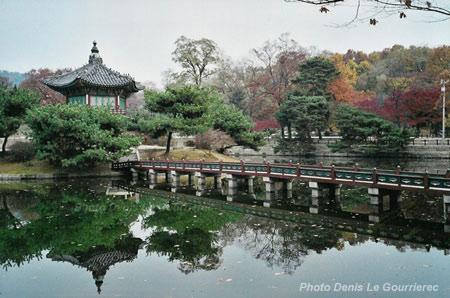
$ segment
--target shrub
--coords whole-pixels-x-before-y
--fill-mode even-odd
[[[214,150],[221,152],[230,147],[231,147],[237,144],[234,141],[230,136],[223,132],[218,130],[212,130],[196,135],[195,140],[195,148],[199,149]]]
[[[91,166],[97,162],[108,162],[117,160],[129,152],[131,147],[138,145],[140,141],[139,137],[124,134],[127,127],[127,120],[124,116],[111,114],[107,108],[93,108],[83,105],[48,105],[40,107],[29,112],[26,119],[27,123],[32,130],[31,136],[36,150],[38,159],[49,161],[53,165],[65,167],[86,167]]]

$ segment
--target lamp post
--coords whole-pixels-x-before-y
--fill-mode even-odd
[[[443,91],[442,108],[442,138],[444,141],[445,137],[445,88],[446,90],[445,86],[449,81],[450,80],[445,80],[445,82],[442,78],[440,82],[442,86],[441,89],[442,93]]]

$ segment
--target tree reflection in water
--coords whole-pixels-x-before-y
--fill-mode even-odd
[[[156,253],[163,256],[167,256],[170,262],[177,260],[180,262],[178,267],[181,272],[188,274],[200,270],[214,270],[220,267],[221,263],[222,248],[219,244],[219,237],[218,232],[230,223],[239,220],[242,216],[238,214],[227,212],[220,212],[216,210],[184,205],[175,203],[170,203],[166,209],[154,208],[154,213],[144,219],[143,224],[146,228],[155,228],[154,232],[146,239],[147,243],[147,253]]]
[[[223,262],[223,248],[233,245],[241,247],[255,258],[264,262],[271,268],[280,268],[284,273],[292,274],[302,265],[307,255],[315,253],[319,254],[331,249],[343,250],[346,245],[358,245],[367,241],[381,241],[386,245],[393,245],[400,251],[425,248],[423,243],[439,243],[445,248],[450,246],[447,235],[430,223],[428,228],[423,227],[425,221],[439,222],[441,207],[427,197],[416,204],[421,210],[428,209],[427,213],[421,212],[422,220],[418,224],[408,219],[417,217],[418,208],[403,209],[416,199],[405,197],[400,211],[401,215],[389,222],[375,225],[354,220],[355,226],[374,230],[370,236],[364,233],[346,232],[344,228],[333,229],[327,228],[327,223],[332,223],[336,227],[342,223],[343,219],[331,216],[297,215],[302,219],[311,219],[314,223],[308,224],[288,222],[204,207],[198,205],[171,201],[149,193],[138,196],[130,191],[125,198],[105,195],[106,183],[81,183],[77,185],[58,183],[6,186],[0,187],[0,264],[5,270],[41,258],[43,251],[48,250],[47,257],[55,261],[67,262],[90,271],[99,290],[108,269],[115,263],[135,260],[139,249],[144,248],[148,255],[164,256],[171,262],[177,262],[180,272],[187,274],[202,270],[210,271],[218,269]],[[143,239],[134,236],[130,228],[139,224],[144,233]],[[359,204],[359,193],[355,192],[354,196],[347,199]]]

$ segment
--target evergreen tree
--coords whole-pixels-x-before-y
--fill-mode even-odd
[[[0,87],[0,137],[4,138],[2,149],[3,154],[5,151],[8,137],[16,133],[18,129],[23,122],[27,111],[28,110],[38,105],[39,101],[39,97],[37,94],[33,93],[28,90],[15,87],[13,89],[9,89],[5,86]]]

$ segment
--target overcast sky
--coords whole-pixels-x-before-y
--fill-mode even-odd
[[[301,45],[305,47],[315,46],[321,50],[343,53],[348,49],[368,51],[380,50],[396,44],[434,47],[450,43],[450,21],[426,23],[428,17],[422,13],[407,12],[407,20],[401,20],[396,16],[385,18],[379,17],[380,23],[371,27],[366,22],[347,27],[335,27],[334,24],[342,24],[352,19],[356,8],[347,6],[332,7],[328,14],[321,14],[317,6],[295,3],[287,3],[282,0],[71,0],[0,0],[0,69],[23,72],[31,69],[47,67],[53,69],[65,67],[77,68],[87,63],[93,39],[97,41],[101,56],[107,66],[123,73],[128,73],[140,81],[150,80],[161,86],[161,73],[168,68],[177,69],[171,60],[171,53],[174,49],[174,42],[181,34],[193,39],[205,37],[214,40],[225,54],[237,60],[249,56],[250,49],[259,47],[267,40],[272,40],[286,32]]]

